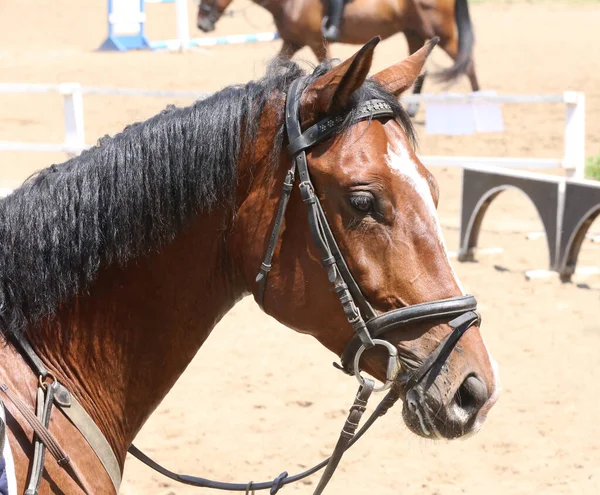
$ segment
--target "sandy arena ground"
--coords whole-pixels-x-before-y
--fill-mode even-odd
[[[484,319],[483,331],[492,353],[500,364],[503,394],[482,432],[470,440],[436,444],[411,435],[402,424],[399,408],[391,412],[345,457],[327,492],[333,494],[600,494],[600,360],[600,275],[575,279],[575,283],[563,285],[555,279],[525,281],[524,270],[547,267],[548,257],[545,240],[526,240],[526,233],[542,230],[533,206],[519,193],[504,193],[492,206],[484,224],[480,246],[505,248],[501,254],[479,256],[479,262],[455,265],[466,289],[477,296]],[[333,357],[310,338],[298,335],[265,316],[250,299],[245,299],[228,314],[139,436],[136,444],[175,470],[236,482],[270,479],[285,470],[296,473],[331,452],[356,383],[332,368]],[[94,52],[106,35],[106,0],[0,0],[0,82],[77,82],[87,86],[210,91],[262,75],[266,61],[278,51],[279,43],[222,47],[182,55],[144,52],[122,54]],[[595,35],[600,24],[599,3],[493,3],[470,5],[478,39],[476,55],[482,87],[505,93],[558,93],[568,89],[587,92],[587,155],[600,153],[600,58]],[[504,106],[506,133],[455,138],[426,136],[422,125],[423,111],[418,116],[421,152],[429,154],[561,157],[563,109],[560,105]],[[63,130],[61,100],[57,95],[0,95],[0,140],[61,142]],[[87,141],[118,131],[126,124],[149,117],[169,103],[190,103],[142,97],[84,96]],[[132,459],[127,462],[122,495],[208,493],[172,483]],[[457,249],[460,176],[458,169],[434,168],[442,193],[440,215],[450,250]],[[40,153],[4,153],[0,155],[0,187],[14,187],[33,170],[64,160],[65,156]],[[235,0],[236,17],[223,18],[216,35],[273,30],[268,14],[245,0]],[[149,39],[174,37],[174,7],[167,5],[148,6]],[[406,55],[406,42],[400,34],[379,46],[374,69],[383,68]],[[600,245],[587,240],[581,254],[581,266],[599,266]],[[312,493],[314,479],[286,488],[283,493]],[[352,54],[356,47],[337,45],[332,52],[340,58]],[[434,53],[430,69],[449,63],[443,53]],[[465,80],[449,88],[454,91],[468,90]],[[427,92],[445,89],[427,81]],[[313,62],[312,54],[302,50],[300,57]],[[600,233],[599,220],[590,229]]]

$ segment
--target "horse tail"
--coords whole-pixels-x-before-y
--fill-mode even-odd
[[[443,81],[451,81],[466,73],[472,62],[473,49],[475,40],[472,22],[470,16],[467,0],[455,0],[455,18],[458,34],[458,53],[453,65],[450,68],[442,70],[439,75]]]

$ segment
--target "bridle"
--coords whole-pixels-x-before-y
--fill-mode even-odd
[[[401,395],[401,386],[398,380],[400,365],[396,348],[382,337],[388,332],[408,325],[428,321],[446,321],[453,330],[402,385],[407,392],[407,402],[419,402],[464,333],[480,321],[475,297],[468,295],[418,304],[377,314],[353,277],[335,239],[317,195],[309,173],[306,151],[317,144],[323,142],[347,125],[367,120],[394,118],[394,111],[385,101],[374,99],[361,104],[346,123],[349,113],[327,117],[302,132],[299,114],[299,105],[306,78],[299,78],[291,84],[286,100],[285,121],[292,163],[284,181],[277,213],[264,258],[257,279],[257,302],[263,307],[268,277],[289,199],[298,174],[300,194],[306,207],[311,236],[320,254],[322,264],[339,299],[347,319],[355,334],[345,347],[338,368],[358,379],[360,385],[355,399],[331,457],[302,473],[290,477],[286,471],[270,482],[240,484],[219,482],[197,477],[177,474],[161,466],[131,444],[129,452],[156,471],[176,481],[194,486],[246,492],[267,489],[274,495],[283,486],[306,477],[326,467],[314,494],[321,494],[333,474],[346,450],[358,440],[378,418],[397,402]],[[98,456],[111,479],[117,493],[121,474],[114,454],[98,428],[72,395],[45,367],[24,336],[12,340],[40,378],[37,413],[31,413],[25,404],[2,383],[0,389],[15,405],[35,431],[35,449],[27,495],[37,493],[44,465],[44,452],[47,448],[62,466],[66,468],[85,492],[89,493],[78,472],[48,430],[52,406],[56,405],[80,431]],[[376,388],[373,380],[360,374],[360,358],[364,351],[378,345],[385,347],[388,353],[386,380],[383,386]],[[359,431],[358,426],[372,392],[390,389]]]
[[[389,311],[378,315],[362,292],[354,278],[336,241],[315,191],[308,167],[306,150],[326,140],[346,125],[352,125],[361,121],[376,119],[394,118],[394,113],[390,105],[384,101],[375,99],[365,102],[356,109],[349,123],[345,124],[347,113],[323,119],[302,132],[300,123],[299,106],[302,93],[303,78],[299,78],[291,84],[286,101],[285,123],[289,142],[288,149],[292,157],[292,164],[286,176],[276,217],[260,272],[256,278],[258,285],[257,303],[263,308],[267,280],[290,195],[293,188],[297,170],[299,178],[299,189],[307,210],[308,221],[312,238],[321,256],[321,264],[327,272],[328,279],[339,299],[347,319],[355,333],[343,352],[339,368],[348,374],[356,376],[360,383],[364,383],[358,366],[360,357],[365,350],[378,345],[386,347],[389,355],[386,382],[378,391],[391,387],[398,370],[396,349],[389,342],[377,338],[389,331],[405,325],[434,320],[455,318],[449,324],[455,328],[452,334],[442,341],[434,353],[442,357],[442,349],[447,345],[453,347],[465,331],[479,321],[480,317],[476,310],[477,303],[473,296],[468,295],[418,304]],[[419,373],[426,374],[429,370],[421,366]]]

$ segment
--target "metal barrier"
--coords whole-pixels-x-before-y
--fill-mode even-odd
[[[98,50],[125,51],[132,49],[145,49],[179,51],[183,51],[196,47],[204,47],[231,44],[265,42],[279,39],[278,33],[271,32],[213,37],[190,38],[189,29],[189,16],[187,0],[108,0],[108,36]],[[174,4],[176,11],[176,38],[172,39],[152,41],[148,40],[145,33],[146,14],[145,3],[160,4]]]

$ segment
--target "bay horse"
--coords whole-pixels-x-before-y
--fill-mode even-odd
[[[0,203],[0,323],[5,344],[0,347],[0,391],[19,493],[24,490],[39,441],[61,462],[46,458],[38,493],[115,494],[128,449],[142,426],[185,369],[223,315],[244,296],[251,294],[268,314],[292,329],[312,336],[342,360],[343,368],[362,382],[349,420],[364,410],[361,400],[375,385],[362,371],[385,383],[403,404],[402,418],[411,431],[426,438],[456,438],[478,431],[499,394],[496,367],[482,339],[473,296],[465,296],[447,257],[436,212],[438,189],[434,178],[415,156],[413,127],[397,99],[417,78],[433,44],[370,78],[369,73],[377,38],[339,65],[324,61],[309,75],[290,60],[275,60],[262,80],[225,89],[184,109],[172,107],[143,122],[134,124],[66,162],[40,171]],[[75,405],[102,438],[91,438],[73,417]],[[117,481],[106,461],[106,455],[115,460]],[[46,405],[52,391],[56,411]],[[41,397],[42,420],[35,421]],[[111,452],[96,453],[101,443]]]
[[[450,68],[442,70],[438,75],[443,81],[451,81],[463,74],[467,74],[473,91],[480,90],[473,59],[474,35],[467,0],[348,0],[341,23],[339,43],[363,44],[376,35],[384,39],[403,31],[408,43],[409,54],[413,54],[424,45],[425,40],[440,37],[440,47],[455,61]],[[308,46],[320,62],[330,58],[329,42],[323,38],[321,28],[326,9],[325,0],[252,0],[270,12],[283,43],[279,54],[290,58],[303,47]],[[200,0],[196,25],[204,32],[210,32],[233,0]],[[420,93],[424,80],[424,75],[413,88],[415,94]],[[409,105],[409,114],[414,117],[419,105]]]

